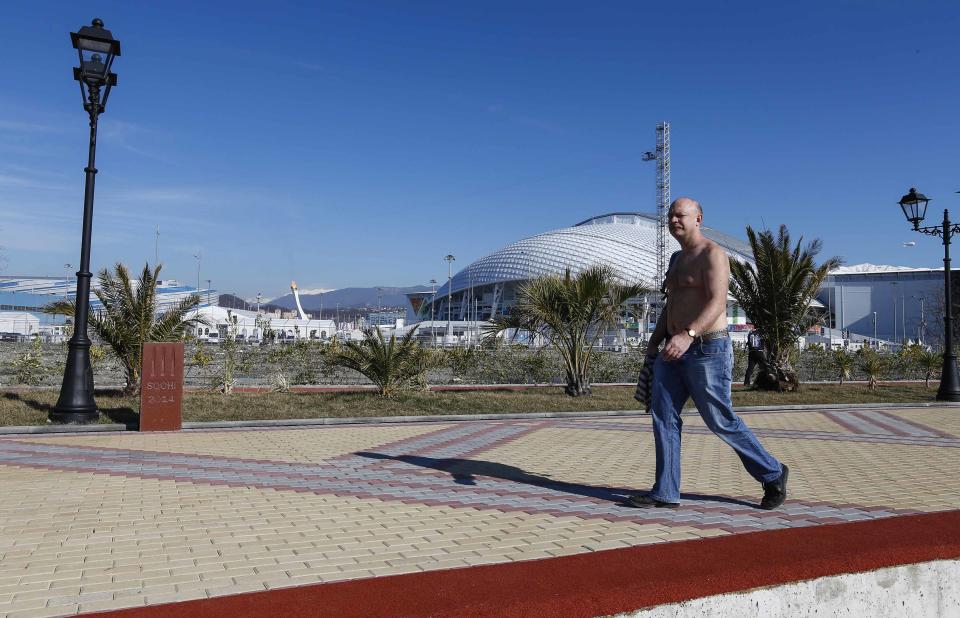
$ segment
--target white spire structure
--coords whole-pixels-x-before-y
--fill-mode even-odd
[[[302,307],[296,282],[292,280],[290,287],[294,296],[295,301],[298,312],[300,319],[305,320],[310,320]]]

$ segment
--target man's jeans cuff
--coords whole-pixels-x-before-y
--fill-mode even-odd
[[[783,474],[783,467],[782,463],[778,462],[779,467],[779,471],[774,474],[762,477],[762,483],[769,483],[778,480]]]

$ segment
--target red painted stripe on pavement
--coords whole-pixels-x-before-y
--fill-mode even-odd
[[[883,421],[873,414],[868,414],[862,410],[851,410],[849,413],[859,419],[869,424],[871,424],[899,437],[909,437],[910,434],[898,428]]]
[[[909,425],[938,437],[956,439],[957,436],[933,427],[931,427],[905,417],[895,415],[887,411],[880,411],[879,414],[887,417],[904,424]]]
[[[88,615],[115,618],[134,616],[172,618],[262,616],[294,618],[309,616],[411,616],[489,616],[508,617],[551,616],[590,617],[634,610],[655,605],[833,575],[934,560],[960,558],[960,510],[844,524],[769,531],[612,550],[540,560],[417,573],[304,586],[99,613]]]

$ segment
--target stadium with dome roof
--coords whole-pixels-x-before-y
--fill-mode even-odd
[[[508,311],[516,300],[516,292],[519,285],[533,278],[547,274],[559,274],[568,269],[574,274],[591,265],[601,263],[613,266],[625,281],[642,283],[653,289],[656,278],[656,249],[657,219],[655,214],[628,212],[616,212],[593,217],[572,226],[539,234],[519,240],[477,260],[458,272],[434,294],[429,292],[409,295],[414,311],[431,326],[434,320],[445,321],[448,315],[456,322],[481,322]],[[733,259],[752,261],[749,244],[704,225],[703,234],[723,247]],[[675,240],[668,236],[667,255],[681,248]],[[741,316],[735,316],[732,323],[745,322]]]

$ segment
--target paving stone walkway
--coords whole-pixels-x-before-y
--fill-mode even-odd
[[[630,546],[782,528],[820,525],[960,508],[960,477],[952,473],[960,463],[960,408],[867,408],[817,411],[750,412],[743,416],[764,444],[791,468],[790,499],[782,509],[770,512],[756,509],[761,487],[744,472],[737,457],[694,416],[685,417],[682,508],[639,510],[620,505],[625,496],[650,488],[654,464],[650,417],[483,421],[265,429],[200,430],[159,434],[124,433],[21,436],[0,439],[0,615],[46,616],[144,605],[322,582],[558,556]]]

